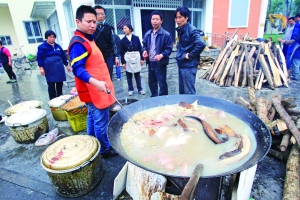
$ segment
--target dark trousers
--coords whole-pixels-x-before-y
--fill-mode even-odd
[[[151,97],[166,95],[168,95],[168,86],[166,81],[167,69],[166,65],[158,68],[157,63],[158,62],[149,62],[148,76],[148,80],[149,86],[151,93]],[[160,89],[158,93],[158,84]]]
[[[184,68],[178,68],[179,88],[179,94],[196,94],[195,83],[196,82],[197,66],[196,67]]]
[[[138,91],[141,91],[142,90],[141,83],[141,79],[140,72],[132,73],[126,71],[126,74],[128,86],[128,91],[134,91],[132,80],[133,73],[135,78]]]
[[[7,62],[6,63],[2,63],[3,67],[7,74],[10,80],[11,79],[12,81],[12,79],[16,79],[16,76],[12,69],[12,66],[9,66]]]
[[[111,80],[112,80],[112,79],[113,75],[112,77],[113,71],[113,67],[115,64],[115,60],[114,56],[110,56],[106,58],[105,57],[105,62],[108,68]]]
[[[62,92],[63,82],[47,82],[48,86],[48,92],[50,100],[54,98],[58,97],[62,95]]]

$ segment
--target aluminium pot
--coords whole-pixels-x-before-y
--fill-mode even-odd
[[[251,158],[245,163],[239,167],[223,173],[215,174],[211,176],[200,176],[206,178],[212,178],[225,176],[230,174],[234,174],[245,170],[255,165],[265,157],[269,150],[271,146],[272,140],[271,135],[267,126],[256,115],[242,107],[233,103],[220,99],[205,96],[193,95],[170,95],[168,96],[162,96],[146,99],[141,100],[137,102],[131,104],[126,107],[126,111],[132,116],[136,113],[143,111],[147,109],[165,105],[178,104],[182,102],[192,103],[198,100],[198,105],[200,105],[222,110],[238,118],[246,123],[252,130],[254,134],[257,144],[256,150]],[[118,153],[120,155],[130,162],[144,169],[152,172],[161,174],[166,176],[182,178],[187,178],[180,175],[164,174],[151,169],[152,168],[147,168],[134,161],[134,159],[127,154],[123,148],[121,143],[120,136],[122,130],[123,124],[129,120],[129,117],[123,109],[122,109],[112,117],[109,123],[108,128],[108,138],[112,146]]]
[[[49,146],[42,154],[40,158],[40,163],[42,167],[47,173],[49,178],[57,193],[64,197],[77,197],[86,194],[97,186],[100,182],[103,176],[104,171],[100,154],[100,143],[95,137],[86,135],[74,135],[62,139]]]
[[[10,116],[5,122],[5,124],[8,128],[10,132],[10,133],[16,142],[21,143],[32,143],[36,141],[41,135],[49,131],[49,127],[47,118],[46,117],[46,111],[42,109],[27,109],[29,110],[24,110],[16,113]]]

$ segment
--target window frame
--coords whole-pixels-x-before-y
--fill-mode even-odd
[[[248,2],[248,9],[246,13],[245,12],[246,18],[246,20],[245,25],[232,25],[231,22],[232,17],[235,17],[233,16],[232,15],[232,6],[234,1],[239,1],[240,3],[240,0],[229,0],[229,5],[228,20],[228,28],[247,28],[249,23],[249,19],[250,7],[251,0],[247,0]]]
[[[34,21],[23,21],[24,28],[26,33],[27,39],[29,44],[42,43],[44,41],[40,26],[40,21],[36,20],[32,20]],[[28,34],[27,29],[25,24],[27,23],[30,23],[30,27],[33,34],[36,36],[28,36]],[[38,30],[40,35],[38,36],[35,35],[36,34],[34,29],[33,27],[33,23],[36,22],[38,26]],[[36,41],[34,42],[29,42],[29,39],[33,39]],[[37,41],[38,39],[42,39],[42,41]]]
[[[11,36],[9,35],[0,35],[0,39],[2,41],[3,45],[8,46],[13,46],[13,41],[12,43]],[[9,38],[11,42],[11,44],[8,44],[7,41],[6,37],[10,37]],[[5,40],[5,44],[1,38],[4,37]]]
[[[65,13],[65,18],[67,26],[68,34],[69,38],[72,38],[73,34],[74,36],[74,32],[76,29],[76,25],[74,16],[73,11],[72,2],[69,0],[68,0],[63,3],[63,9]]]

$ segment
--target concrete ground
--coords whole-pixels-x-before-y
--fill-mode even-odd
[[[2,123],[0,127],[0,199],[12,200],[25,199],[65,199],[56,193],[46,173],[39,163],[40,155],[48,146],[37,147],[32,144],[20,144],[15,141],[10,134],[7,127]],[[6,74],[0,74],[0,113],[3,113],[9,106],[8,99],[12,104],[16,104],[25,101],[37,99],[43,102],[42,109],[46,110],[49,121],[50,129],[56,126],[65,126],[56,121],[52,117],[51,112],[47,104],[49,101],[47,90],[47,85],[44,77],[40,75],[39,70],[33,70],[31,75],[28,71],[20,71],[14,70],[18,76],[18,83],[10,84],[5,84],[8,79]],[[264,160],[258,164],[258,167],[251,195],[255,200],[262,199],[281,199],[282,195],[282,189],[285,173],[285,163],[266,156]],[[103,159],[105,174],[100,184],[92,191],[77,199],[102,199],[107,200],[113,198],[113,182],[118,173],[126,161],[119,156]],[[224,99],[230,101],[234,101],[239,95],[247,99],[247,88],[220,87],[211,82],[197,78],[196,86],[198,95],[204,95]],[[147,68],[144,66],[142,70],[142,85],[147,95],[139,95],[136,90],[132,97],[127,97],[127,84],[124,71],[122,80],[113,80],[118,99],[130,98],[139,99],[149,98],[150,95],[147,78]],[[266,87],[256,93],[257,96],[262,96],[269,99],[274,95],[281,95],[284,97],[298,97],[297,102],[299,106],[299,82],[292,81],[289,88],[282,87],[271,90]],[[169,87],[169,95],[178,94],[177,67],[175,63],[168,66],[168,75],[167,79]],[[64,85],[64,94],[69,94],[70,89]],[[79,133],[84,135],[84,132]]]

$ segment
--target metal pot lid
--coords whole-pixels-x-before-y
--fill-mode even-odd
[[[69,98],[73,96],[71,95],[62,95],[60,96],[55,98],[49,101],[48,105],[51,107],[53,107],[57,108],[64,104],[68,98],[69,100]]]
[[[42,102],[37,100],[33,100],[31,101],[26,101],[15,105],[9,108],[4,112],[8,115],[9,115],[22,111],[29,109],[36,108],[42,105]]]
[[[60,140],[56,142],[50,146],[45,150],[41,156],[42,163],[46,168],[54,170],[66,170],[71,169],[77,167],[90,160],[96,153],[100,147],[98,147],[98,143],[96,138],[92,136],[84,135],[73,135],[75,136],[70,136]]]
[[[46,110],[40,109],[31,109],[27,108],[27,110],[24,110],[10,116],[5,122],[6,125],[9,126],[22,126],[27,125],[38,120],[42,118],[46,115]]]

